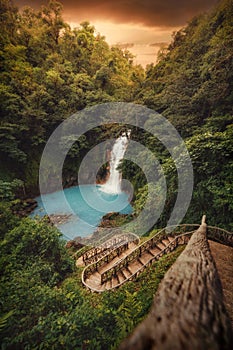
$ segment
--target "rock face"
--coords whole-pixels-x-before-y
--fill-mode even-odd
[[[77,186],[78,184],[78,177],[74,175],[70,175],[72,176],[66,176],[64,180],[63,181],[63,185],[64,187],[68,187]]]
[[[117,221],[117,220],[125,218],[129,216],[128,214],[122,214],[114,212],[112,212],[103,216],[101,223],[100,222],[99,227],[106,228],[116,227]]]
[[[66,244],[66,248],[70,249],[71,248],[75,248],[73,249],[77,250],[81,249],[84,245],[80,243],[75,240],[70,240],[72,241],[68,241]]]
[[[52,224],[57,225],[66,223],[70,218],[73,215],[71,214],[52,214],[50,215],[49,216],[49,220]]]
[[[193,234],[186,248],[166,274],[155,296],[153,305],[151,311],[146,319],[137,327],[132,336],[124,341],[118,350],[183,350],[220,350],[233,349],[233,344],[231,324],[224,305],[221,284],[215,264],[211,254],[206,236],[206,224],[203,222],[199,229]]]

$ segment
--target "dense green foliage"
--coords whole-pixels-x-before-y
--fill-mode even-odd
[[[147,67],[146,71],[135,65],[131,54],[116,47],[110,47],[102,36],[98,34],[90,23],[85,22],[73,30],[63,19],[61,3],[51,1],[38,12],[26,7],[20,14],[10,0],[0,0],[0,23],[1,27],[0,58],[0,254],[1,283],[0,328],[3,349],[115,349],[119,343],[147,313],[155,291],[166,270],[174,261],[179,252],[164,258],[140,276],[135,283],[130,282],[115,292],[106,292],[100,295],[91,294],[82,288],[80,278],[81,270],[76,268],[66,249],[58,231],[44,220],[20,219],[11,213],[18,204],[17,199],[38,192],[38,173],[40,157],[47,140],[56,126],[71,114],[88,106],[103,102],[122,101],[139,103],[159,112],[169,119],[181,134],[190,153],[194,169],[194,190],[192,200],[184,222],[199,222],[202,214],[206,213],[208,223],[232,229],[233,199],[232,177],[233,171],[233,120],[232,116],[233,96],[233,35],[233,0],[224,0],[210,13],[196,17],[184,28],[175,34],[172,43],[160,53],[158,63]],[[178,190],[176,168],[167,150],[150,134],[139,128],[132,127],[131,137],[151,150],[162,165],[168,188],[165,208],[157,223],[158,227],[165,226],[175,202]],[[72,175],[76,171],[82,157],[94,144],[118,134],[122,127],[116,124],[92,130],[75,143],[68,154],[64,168],[64,174]],[[123,175],[133,183],[135,215],[141,212],[147,198],[148,188],[145,176],[138,166],[125,160],[122,164]],[[150,159],[142,153],[137,156],[150,165]],[[152,193],[150,201],[155,201]]]
[[[87,22],[83,22],[79,28],[72,29],[62,18],[62,5],[55,1],[51,1],[38,12],[26,7],[23,12],[19,13],[8,0],[0,0],[0,7],[1,38],[0,47],[0,99],[1,103],[0,150],[2,172],[11,173],[11,177],[18,176],[25,181],[26,188],[35,188],[37,184],[39,161],[42,150],[49,136],[56,126],[67,117],[86,106],[102,102],[123,100],[128,101],[132,100],[134,91],[140,86],[144,76],[143,69],[139,66],[133,66],[132,55],[128,52],[123,52],[117,47],[110,48],[103,36],[97,34],[94,27]]]
[[[146,76],[142,88],[135,98],[136,102],[145,104],[149,107],[156,110],[169,119],[179,132],[185,141],[190,154],[194,169],[194,189],[192,201],[184,222],[199,222],[201,215],[205,212],[209,224],[213,224],[232,229],[233,200],[232,182],[233,178],[233,151],[232,144],[233,122],[233,53],[232,49],[233,41],[232,37],[233,23],[233,2],[229,0],[221,1],[212,13],[202,15],[193,19],[187,26],[175,34],[173,41],[166,49],[160,53],[158,64],[147,67]],[[167,221],[170,210],[174,205],[177,192],[177,176],[175,168],[165,151],[151,139],[150,135],[143,135],[145,145],[153,150],[162,163],[169,184],[167,200],[164,213],[159,224],[163,226]],[[142,206],[142,189],[136,207]],[[127,174],[127,165],[124,169]],[[147,192],[146,186],[143,192]]]
[[[196,17],[184,28],[175,34],[172,43],[160,52],[158,64],[147,66],[145,73],[140,66],[134,66],[132,54],[117,47],[110,47],[102,36],[95,32],[95,28],[86,21],[73,30],[62,18],[62,5],[55,1],[51,1],[38,12],[26,7],[20,14],[9,0],[0,0],[2,37],[0,44],[1,83],[0,88],[1,113],[0,130],[0,163],[1,173],[0,196],[14,178],[23,180],[24,184],[20,190],[29,193],[38,193],[38,174],[40,155],[49,136],[56,126],[74,112],[87,106],[110,101],[123,101],[143,104],[161,113],[170,120],[185,140],[193,162],[195,187],[192,202],[185,220],[197,223],[204,211],[207,215],[208,222],[231,229],[230,218],[232,214],[232,109],[233,101],[232,32],[233,6],[230,0],[221,1],[213,12]],[[158,223],[159,227],[165,225],[176,200],[177,192],[177,174],[167,151],[147,133],[132,128],[131,138],[142,143],[154,153],[161,163],[167,179],[168,191],[165,209]],[[110,126],[105,128],[97,128],[89,132],[73,145],[67,157],[63,171],[64,178],[76,174],[83,155],[97,143],[115,135],[116,126]],[[133,163],[125,162],[122,167],[124,176],[132,182],[136,196],[140,189],[140,198],[136,202],[136,213],[142,206],[147,193],[146,180],[142,171]]]
[[[46,222],[40,222],[24,219],[13,228],[9,220],[8,231],[1,242],[0,248],[1,290],[0,298],[2,302],[0,306],[0,330],[3,349],[80,349],[86,346],[87,349],[115,349],[119,343],[147,314],[151,304],[154,292],[167,269],[172,265],[182,248],[157,262],[146,272],[139,277],[136,282],[131,282],[114,292],[105,292],[99,295],[91,293],[84,289],[81,282],[81,269],[74,269],[74,264],[64,247],[64,243],[60,240],[58,231],[52,227],[48,226]]]
[[[68,255],[63,242],[60,238],[61,234],[54,228],[48,225],[46,221],[35,221],[27,218],[22,220],[17,219],[10,211],[5,203],[5,207],[1,206],[1,222],[6,233],[2,234],[0,246],[1,294],[1,303],[0,308],[1,319],[5,320],[1,332],[1,337],[5,338],[4,344],[8,348],[25,348],[27,335],[33,325],[38,322],[40,317],[52,310],[52,306],[49,300],[56,289],[58,284],[70,273],[74,270],[74,263]]]

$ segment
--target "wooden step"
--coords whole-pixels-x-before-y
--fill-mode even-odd
[[[152,247],[150,250],[153,254],[154,256],[158,254],[161,250],[161,249],[156,246],[152,249]]]
[[[105,286],[105,290],[106,288],[107,290],[112,288],[112,280],[107,280],[109,281],[106,281],[104,285]]]
[[[127,278],[127,276],[124,271],[124,270],[123,268],[120,272],[119,270],[119,275],[120,273],[125,280]]]
[[[101,285],[99,285],[95,287],[94,288],[99,291],[104,291],[105,289],[105,285],[103,284]]]
[[[139,263],[143,266],[144,266],[144,263],[141,259],[144,254],[143,252],[143,255],[137,259]]]
[[[127,267],[126,267],[121,270],[121,271],[125,277],[126,278],[130,277],[132,274],[131,270]]]
[[[138,270],[138,269],[142,267],[142,263],[141,263],[137,260],[133,261],[132,263],[130,263],[129,267],[133,274],[134,273]]]
[[[136,248],[137,246],[138,245],[133,242],[129,242],[129,249],[133,249],[132,250]]]
[[[123,252],[122,252],[119,257],[119,259],[125,258],[129,253],[129,251],[127,250]]]
[[[105,289],[101,287],[104,285],[101,285],[100,281],[95,281],[91,279],[88,279],[85,281],[88,287],[89,286],[91,288],[104,290]]]
[[[119,283],[117,276],[115,277],[113,277],[112,280],[112,288],[118,285]]]
[[[166,247],[170,242],[168,239],[163,239],[162,242]]]
[[[146,251],[151,255],[152,258],[154,255],[154,254],[151,249]]]
[[[117,276],[119,283],[121,283],[126,280],[126,276],[123,271],[119,271],[117,275]]]
[[[96,272],[93,273],[89,278],[90,280],[95,282],[96,283],[100,283],[101,279],[101,277],[100,273],[96,271]]]
[[[175,238],[171,236],[167,236],[167,237],[170,243],[171,242],[175,239]]]
[[[159,242],[155,245],[161,249],[159,250],[163,250],[166,246],[161,242]]]
[[[117,273],[116,277],[119,284],[121,281],[119,275],[121,274]]]
[[[140,258],[140,259],[144,266],[149,260],[151,260],[154,255],[153,254],[146,251],[145,251]]]

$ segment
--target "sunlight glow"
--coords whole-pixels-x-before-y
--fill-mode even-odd
[[[147,27],[142,25],[128,24],[122,24],[116,23],[109,21],[103,21],[95,20],[90,22],[95,26],[97,32],[104,36],[105,36],[107,42],[111,45],[115,45],[117,44],[125,46],[135,57],[135,63],[141,64],[145,67],[148,64],[156,62],[158,52],[161,46],[163,46],[165,42],[168,44],[171,40],[172,33],[180,29],[175,27],[173,28]],[[72,28],[78,27],[80,22],[69,21],[69,18],[66,19]]]

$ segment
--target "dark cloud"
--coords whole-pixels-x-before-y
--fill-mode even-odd
[[[64,4],[64,16],[70,20],[70,21],[79,22],[83,20],[108,20],[120,23],[135,23],[153,27],[161,26],[168,27],[182,26],[195,15],[207,10],[217,3],[218,0],[146,0],[117,0],[113,1],[105,0],[100,1],[96,0],[63,0],[59,1]],[[18,6],[28,5],[32,7],[37,7],[42,4],[46,4],[46,1],[37,0],[33,1],[21,0],[15,0],[15,4]]]

